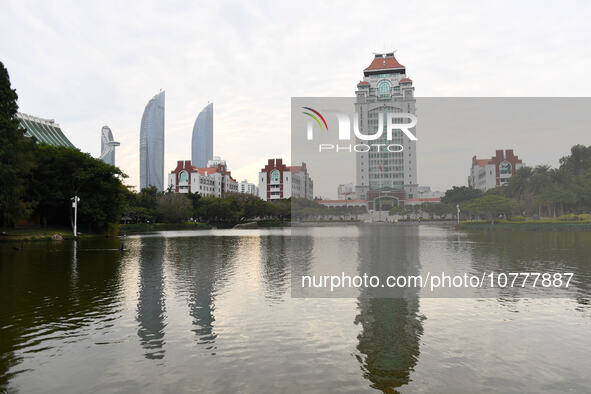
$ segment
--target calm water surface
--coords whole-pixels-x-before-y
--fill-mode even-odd
[[[451,228],[423,225],[413,226],[336,227],[286,230],[231,230],[160,233],[116,239],[101,239],[54,243],[27,243],[21,252],[6,244],[0,245],[0,391],[73,393],[90,392],[319,392],[535,392],[589,392],[591,385],[589,358],[591,347],[591,233],[495,232],[461,233]],[[570,293],[554,299],[533,293],[500,292],[494,297],[432,298],[421,292],[405,298],[371,298],[359,290],[355,296],[339,298],[293,298],[290,287],[294,267],[313,273],[326,264],[352,268],[358,272],[379,272],[384,267],[374,267],[374,254],[392,256],[393,264],[409,264],[408,272],[421,272],[436,264],[451,271],[514,270],[574,271],[575,275]],[[392,241],[375,246],[372,241],[379,238]]]

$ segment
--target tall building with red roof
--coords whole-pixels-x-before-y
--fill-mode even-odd
[[[392,140],[387,140],[387,133],[385,129],[380,138],[369,141],[358,139],[358,143],[391,145],[396,144],[402,145],[402,151],[392,153],[382,148],[379,152],[374,148],[367,152],[356,153],[356,195],[361,199],[382,198],[390,198],[395,205],[401,200],[416,198],[418,184],[417,171],[416,143],[400,130],[396,129],[392,132]],[[359,130],[362,134],[375,135],[380,123],[387,128],[387,114],[401,112],[415,114],[415,102],[413,82],[407,75],[405,66],[399,63],[392,52],[375,55],[368,67],[363,70],[363,79],[357,85],[355,106],[359,121]],[[393,117],[392,123],[406,123],[409,119]],[[370,204],[368,205],[388,207],[390,204],[384,204]],[[413,127],[410,131],[416,136],[416,131]]]
[[[177,166],[168,176],[168,186],[171,191],[182,193],[198,193],[203,196],[221,197],[228,193],[238,193],[238,182],[232,177],[231,172],[227,170],[226,162],[218,157],[214,157],[214,159],[207,161],[207,167],[196,167],[192,165],[191,160],[177,161]]]
[[[309,175],[305,162],[298,166],[288,166],[284,164],[282,159],[278,158],[276,159],[269,159],[267,164],[259,173],[259,186],[258,190],[260,198],[266,201],[291,198],[291,197],[298,198],[313,199],[313,182]]]

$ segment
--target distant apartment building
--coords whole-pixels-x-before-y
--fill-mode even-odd
[[[440,191],[432,191],[430,186],[418,186],[417,189],[416,197],[419,198],[439,198],[439,199],[443,197],[445,193],[444,193]]]
[[[405,201],[405,205],[421,205],[427,203],[440,203],[441,199],[444,195],[444,193],[440,191],[432,191],[430,186],[418,186],[416,191],[416,195],[414,198],[410,198]]]
[[[516,170],[524,166],[523,162],[514,153],[513,149],[496,150],[496,154],[490,159],[479,159],[474,155],[472,159],[472,164],[468,181],[469,186],[484,191],[506,184]]]
[[[221,165],[222,166],[227,167],[226,161],[222,159],[218,156],[213,156],[212,158],[207,160],[205,166],[206,167],[217,167]]]
[[[355,187],[352,182],[347,184],[339,184],[337,190],[338,200],[352,200],[356,199]]]
[[[223,163],[214,166],[201,168],[193,166],[189,159],[184,161],[177,161],[177,166],[168,176],[168,185],[171,190],[180,193],[198,193],[203,196],[221,197],[228,193],[238,193],[238,184],[226,167],[225,161],[219,160]]]
[[[300,198],[313,199],[313,182],[307,171],[305,162],[298,166],[288,166],[284,164],[282,159],[269,159],[267,164],[259,173],[259,197],[266,201],[291,198]]]
[[[258,188],[255,184],[251,183],[250,183],[246,180],[244,180],[238,184],[238,191],[239,193],[250,194],[257,196],[258,196]]]

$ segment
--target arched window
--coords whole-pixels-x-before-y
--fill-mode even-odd
[[[512,174],[512,167],[511,163],[507,161],[504,161],[499,164],[499,170],[500,174]]]
[[[189,178],[189,175],[187,171],[184,170],[180,172],[179,177],[179,183],[186,182],[188,182]]]
[[[391,92],[391,85],[390,81],[386,80],[383,80],[378,83],[377,87],[378,91],[378,96],[381,97],[390,96]]]
[[[275,169],[271,172],[270,177],[270,182],[273,183],[280,183],[280,171],[276,169]]]

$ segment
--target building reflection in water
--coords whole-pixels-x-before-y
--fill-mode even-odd
[[[165,343],[165,320],[166,316],[165,303],[164,273],[163,271],[165,247],[165,238],[159,237],[152,238],[142,238],[141,241],[139,257],[139,295],[137,309],[138,333],[141,345],[145,350],[145,357],[149,359],[163,359],[165,352],[163,347]]]
[[[261,268],[265,295],[265,299],[273,303],[282,301],[289,285],[289,264],[287,256],[287,245],[289,238],[282,236],[269,236],[260,236],[261,264]]]
[[[411,374],[418,360],[420,352],[419,340],[423,332],[422,322],[424,318],[419,313],[419,301],[418,292],[414,289],[409,289],[394,291],[390,289],[363,289],[358,299],[358,314],[354,320],[361,328],[358,339],[356,358],[361,365],[363,377],[369,381],[371,387],[388,393],[395,393],[398,388],[409,383]],[[420,273],[418,227],[414,226],[385,226],[376,225],[361,227],[359,239],[359,261],[358,274],[377,275],[383,280],[389,275],[416,275]]]
[[[215,343],[217,336],[214,330],[215,320],[215,304],[216,296],[223,290],[224,285],[232,274],[238,240],[234,237],[228,237],[224,236],[214,237],[198,236],[200,237],[185,237],[172,239],[175,245],[170,247],[167,256],[172,263],[175,277],[179,293],[186,298],[197,343],[204,346],[204,348],[214,354],[216,348]]]

